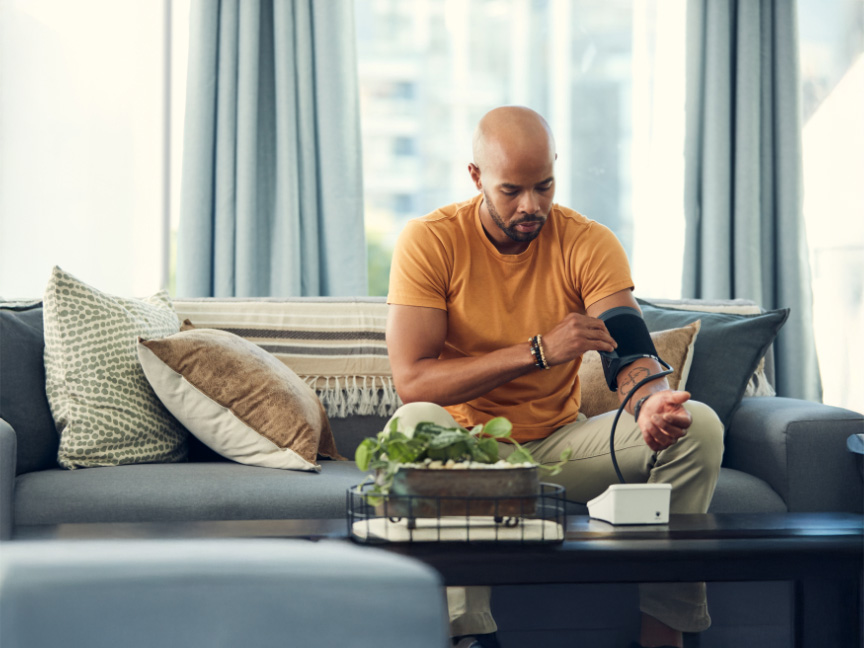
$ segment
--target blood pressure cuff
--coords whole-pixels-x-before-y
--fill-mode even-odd
[[[612,337],[617,343],[617,350],[610,352],[599,351],[605,376],[610,391],[617,391],[617,375],[626,366],[641,358],[653,358],[659,361],[656,349],[650,336],[649,332],[639,311],[630,307],[617,307],[602,313],[599,317],[605,324],[607,329]]]

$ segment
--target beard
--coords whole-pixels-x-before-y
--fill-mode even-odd
[[[546,220],[546,216],[535,215],[529,216],[513,223],[509,226],[506,225],[498,212],[484,190],[484,197],[488,212],[497,226],[512,240],[518,242],[529,242],[535,239],[540,233]],[[533,231],[527,232],[521,232],[515,229],[518,224],[535,222],[540,223],[539,227]]]

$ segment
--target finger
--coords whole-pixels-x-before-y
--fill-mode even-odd
[[[674,438],[678,438],[686,433],[687,427],[675,425],[661,416],[655,414],[651,418],[651,422],[660,434]]]
[[[649,420],[648,424],[642,429],[643,437],[651,448],[656,451],[666,448],[673,443],[676,439],[664,433],[653,421]]]
[[[643,439],[648,447],[653,451],[657,452],[664,449],[656,440],[649,435],[643,432]]]
[[[663,413],[660,417],[663,423],[657,423],[662,427],[671,426],[687,430],[692,425],[692,416],[685,410],[681,410],[679,411],[669,412]]]
[[[649,433],[656,442],[660,444],[665,448],[675,443],[686,434],[686,430],[680,428],[664,425],[663,420],[656,416],[651,418],[651,425]]]
[[[588,321],[581,322],[581,328],[586,337],[590,337],[593,339],[601,339],[615,342],[605,325],[601,320],[588,318]]]
[[[658,432],[655,436],[658,440],[667,441],[676,441],[683,437],[687,434],[687,429],[668,425],[661,426],[659,424],[657,427]]]
[[[685,391],[670,391],[665,394],[665,401],[671,404],[681,405],[682,404],[691,398],[690,393]]]
[[[612,351],[617,348],[617,344],[613,338],[607,333],[605,335],[598,331],[591,331],[587,334],[584,333],[580,336],[584,343],[586,350],[608,351]]]

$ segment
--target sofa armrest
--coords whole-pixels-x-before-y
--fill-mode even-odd
[[[724,465],[751,474],[764,480],[783,498],[790,512],[830,511],[862,512],[864,505],[864,485],[856,467],[854,455],[845,447],[848,437],[853,434],[864,432],[864,415],[845,409],[814,402],[782,397],[745,398],[732,420],[727,434]]]
[[[0,541],[12,539],[13,517],[13,499],[16,474],[17,438],[14,430],[6,421],[0,418]]]

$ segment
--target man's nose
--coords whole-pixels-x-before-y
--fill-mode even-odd
[[[536,214],[539,210],[539,197],[532,191],[524,193],[520,205],[520,211],[526,214]]]

